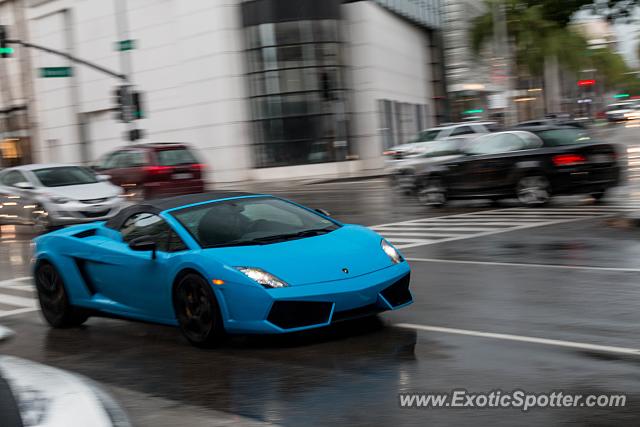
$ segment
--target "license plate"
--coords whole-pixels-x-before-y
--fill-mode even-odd
[[[173,178],[179,180],[189,179],[193,178],[193,174],[189,173],[176,173],[178,174],[173,174]]]
[[[613,160],[612,159],[610,155],[603,154],[600,154],[596,155],[592,155],[590,159],[592,163],[609,163]]]

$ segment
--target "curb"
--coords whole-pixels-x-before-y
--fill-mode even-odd
[[[389,176],[388,172],[387,173],[372,175],[362,176],[354,176],[350,177],[334,178],[320,179],[306,182],[305,185],[325,184],[330,183],[352,182],[363,181],[378,179],[385,178]]]

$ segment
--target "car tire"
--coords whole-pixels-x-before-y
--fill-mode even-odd
[[[542,175],[526,175],[519,179],[516,188],[516,194],[520,203],[526,206],[541,206],[546,204],[550,201],[551,193],[550,183],[546,177]]]
[[[417,193],[419,202],[425,206],[438,208],[444,206],[447,202],[447,191],[441,178],[435,177],[428,180],[424,185],[420,186]]]
[[[31,214],[31,221],[34,227],[34,231],[38,234],[46,233],[54,230],[51,220],[48,213],[44,207],[38,204]]]
[[[42,314],[48,324],[55,328],[67,328],[80,326],[90,317],[82,310],[75,307],[70,303],[65,285],[61,275],[51,263],[47,262],[41,262],[36,266],[35,277],[35,285]]]
[[[188,273],[179,278],[174,288],[173,301],[175,313],[181,332],[192,345],[203,348],[211,348],[220,344],[224,337],[224,327],[218,303],[211,287],[206,280],[196,273]]]

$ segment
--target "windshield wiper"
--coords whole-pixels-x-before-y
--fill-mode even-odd
[[[334,226],[318,229],[304,230],[299,232],[293,233],[261,237],[248,240],[241,240],[205,246],[207,248],[217,248],[226,247],[259,245],[276,242],[316,236],[328,233],[335,230]]]
[[[305,230],[294,233],[284,234],[278,235],[268,236],[252,239],[251,242],[260,243],[266,243],[278,241],[283,241],[302,238],[311,237],[326,234],[334,230],[333,226],[320,229],[315,229]]]

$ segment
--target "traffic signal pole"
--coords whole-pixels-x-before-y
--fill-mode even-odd
[[[124,91],[123,102],[123,120],[126,126],[127,132],[127,139],[132,142],[140,138],[136,129],[133,104],[134,104],[132,83],[133,68],[132,70],[131,50],[120,50],[120,64],[121,72],[124,77],[124,84],[128,89]],[[126,0],[114,0],[114,5],[116,18],[117,32],[119,40],[129,40],[129,29],[126,5]]]

